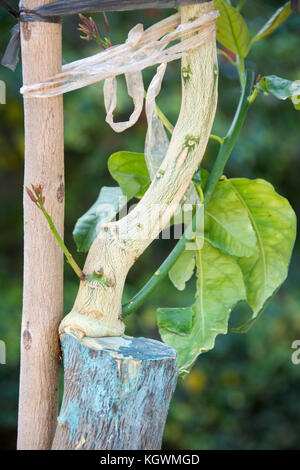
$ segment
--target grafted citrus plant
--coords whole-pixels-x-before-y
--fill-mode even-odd
[[[71,333],[79,338],[85,337],[122,336],[125,328],[123,320],[141,306],[146,297],[167,274],[177,289],[183,290],[196,271],[195,301],[184,308],[157,308],[157,320],[161,338],[178,351],[178,363],[181,374],[187,373],[199,355],[213,348],[217,335],[227,333],[230,313],[239,302],[245,301],[252,310],[251,318],[234,331],[245,332],[257,320],[268,302],[286,278],[296,233],[296,216],[288,201],[268,182],[261,179],[227,178],[224,174],[226,164],[239,135],[248,111],[260,94],[269,93],[280,99],[290,99],[296,110],[300,109],[300,81],[293,81],[272,75],[255,78],[255,73],[247,68],[247,56],[255,47],[256,43],[275,31],[292,13],[292,2],[285,3],[254,36],[250,37],[248,26],[242,15],[243,1],[216,0],[212,2],[181,8],[181,23],[187,23],[216,9],[219,13],[217,20],[217,49],[214,34],[200,47],[187,52],[182,59],[182,104],[176,127],[172,126],[162,111],[155,104],[155,98],[159,92],[164,71],[161,65],[147,93],[146,108],[149,128],[144,153],[121,151],[110,156],[108,168],[118,187],[103,187],[96,202],[78,221],[74,230],[74,237],[79,251],[89,251],[82,272],[62,243],[65,253],[81,280],[77,297],[72,310],[62,321],[59,331]],[[140,256],[168,223],[175,222],[174,213],[182,213],[184,201],[192,204],[192,217],[183,234],[173,250],[143,288],[129,303],[122,305],[122,296],[127,273]],[[218,75],[217,52],[236,68],[241,90],[240,98],[231,124],[226,135],[222,137],[211,134],[217,103]],[[86,39],[93,39],[103,48],[111,47],[111,38],[101,36],[93,20],[81,16],[81,31]],[[201,164],[209,138],[219,141],[219,149],[212,169],[209,173]],[[116,221],[112,220],[123,207],[125,198],[129,200],[135,197],[140,201],[130,213]],[[40,188],[33,187],[29,194],[49,218]],[[172,136],[169,144],[165,128]],[[108,214],[106,209],[108,202],[111,209]]]

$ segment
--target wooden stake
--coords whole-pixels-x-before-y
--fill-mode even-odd
[[[18,449],[50,449],[52,442],[57,419],[59,375],[59,357],[60,353],[57,330],[62,314],[63,284],[63,255],[57,242],[48,228],[46,221],[38,209],[25,192],[24,199],[24,282],[21,353],[18,441]],[[25,135],[25,186],[41,184],[46,198],[45,205],[62,237],[63,235],[64,203],[63,117],[63,100],[61,96],[49,99],[24,99]],[[60,71],[62,62],[61,43],[61,24],[38,22],[21,22],[21,39],[24,85],[37,82]],[[49,2],[48,0],[23,0],[23,6],[30,9]]]
[[[177,382],[176,352],[165,344],[151,339],[126,337],[102,338],[84,338],[81,342],[69,334],[61,335],[65,371],[64,396],[53,446],[54,450],[151,450],[160,449],[169,404]]]

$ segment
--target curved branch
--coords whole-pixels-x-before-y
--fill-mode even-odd
[[[207,182],[204,194],[204,204],[207,205],[218,182],[223,173],[226,164],[238,137],[242,127],[251,102],[249,99],[253,86],[254,80],[254,73],[248,70],[246,73],[246,83],[241,95],[239,103],[234,117],[233,122],[222,143],[214,165]],[[198,215],[196,211],[195,216],[174,248],[156,272],[152,276],[138,293],[127,304],[123,305],[122,316],[124,318],[139,308],[147,297],[157,285],[168,273],[177,260],[184,251],[190,238],[195,232],[196,222]]]
[[[167,224],[174,213],[203,157],[210,134],[216,110],[218,74],[215,33],[215,24],[210,25],[211,31],[210,39],[202,47],[188,53],[182,60],[182,73],[185,74],[182,81],[182,102],[180,114],[174,130],[167,154],[150,187],[136,208],[120,221],[102,226],[100,234],[94,242],[88,254],[84,269],[86,275],[94,274],[93,280],[81,281],[78,294],[72,311],[65,317],[60,329],[78,336],[89,336],[94,337],[123,335],[124,325],[121,319],[121,300],[125,281],[128,271],[137,259]],[[213,10],[213,2],[209,2],[181,9],[182,21],[186,22]]]

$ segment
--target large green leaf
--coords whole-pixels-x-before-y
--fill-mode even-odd
[[[184,308],[172,308],[158,309],[158,327],[159,325],[161,336],[164,331],[168,332],[172,334],[185,336],[191,333],[193,326],[193,322],[194,312],[193,307],[188,307]]]
[[[178,358],[179,370],[181,374],[187,373],[199,354],[203,353],[213,348],[217,334],[227,334],[230,313],[235,304],[246,297],[242,274],[235,258],[228,256],[212,246],[209,242],[205,242],[202,249],[194,251],[197,268],[197,288],[195,304],[188,308],[160,308],[157,313],[159,330],[163,341],[178,350]]]
[[[217,184],[209,203],[205,210],[205,214],[204,231],[206,239],[210,241],[212,245],[218,248],[226,254],[239,257],[250,257],[257,253],[258,249],[256,235],[250,220],[247,210],[243,204],[232,189],[231,183],[227,179],[223,179]],[[186,282],[192,277],[195,265],[194,255],[192,251],[188,250],[181,255],[169,272],[170,279],[174,285],[179,290],[184,290]]]
[[[238,262],[243,273],[247,294],[247,301],[253,311],[253,320],[259,315],[265,304],[284,281],[287,276],[289,263],[296,235],[296,216],[287,199],[276,193],[272,185],[262,179],[252,180],[239,178],[229,180],[234,191],[244,205],[247,210],[257,237],[259,250],[257,254],[249,258],[239,258]]]
[[[178,259],[170,270],[169,273],[169,277],[175,287],[179,290],[184,290],[187,281],[189,281],[193,274],[195,267],[195,252],[192,250],[185,250]]]
[[[300,111],[300,80],[292,81],[273,75],[269,76],[266,76],[261,79],[258,86],[263,92],[270,93],[277,98],[282,100],[291,99],[296,109]]]
[[[111,155],[108,161],[108,168],[112,176],[119,184],[124,194],[130,199],[135,196],[138,197],[142,197],[145,192],[148,188],[151,182],[148,170],[146,164],[144,154],[122,151],[123,152],[118,152]]]
[[[291,1],[287,1],[282,7],[277,10],[274,14],[268,21],[251,40],[251,44],[269,35],[274,31],[282,24],[285,22],[292,12],[291,5]]]
[[[126,203],[126,199],[119,187],[102,187],[102,188],[96,201],[88,211],[83,216],[78,219],[73,231],[73,235],[78,251],[85,252],[89,250],[91,245],[98,234],[99,228],[102,223],[112,220]]]
[[[249,48],[249,32],[247,24],[240,13],[231,5],[224,0],[215,0],[215,8],[220,11],[220,15],[217,19],[217,40],[224,46],[243,58],[247,55]]]
[[[231,183],[226,179],[219,181],[205,210],[205,235],[211,242],[214,246],[222,250],[225,254],[241,257],[246,257],[253,256],[257,251],[257,244],[256,235],[252,226],[247,210],[243,204],[232,189]]]

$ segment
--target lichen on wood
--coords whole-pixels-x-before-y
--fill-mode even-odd
[[[68,334],[61,336],[64,364],[64,396],[52,449],[57,450],[113,450],[160,449],[163,431],[169,405],[177,380],[176,352],[168,346],[152,339],[126,337],[118,338],[85,338],[81,341]]]

